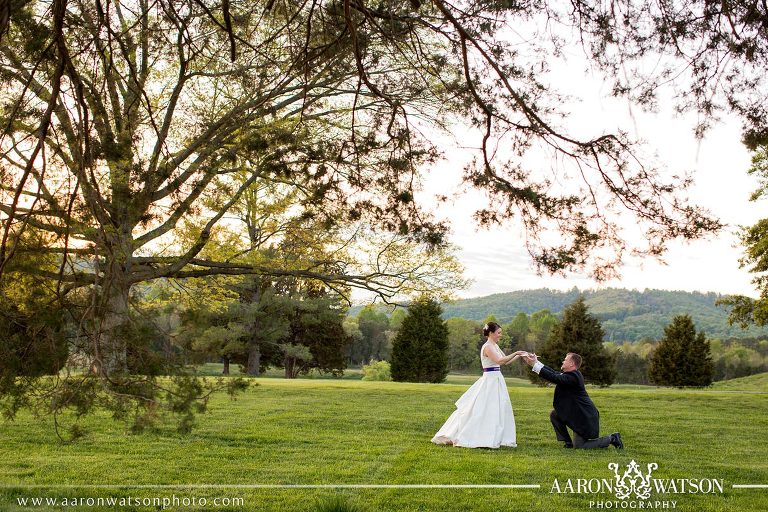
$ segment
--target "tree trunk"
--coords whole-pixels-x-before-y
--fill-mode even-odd
[[[94,327],[92,337],[94,344],[95,364],[100,375],[113,380],[126,375],[131,371],[141,371],[140,367],[129,369],[127,356],[130,333],[129,300],[131,287],[132,240],[129,227],[124,225],[119,235],[106,239],[103,246],[108,247],[104,252],[105,268],[97,269],[103,279],[94,290],[96,302]]]
[[[247,374],[251,376],[258,376],[260,373],[260,359],[261,355],[260,348],[257,341],[252,339],[249,345],[247,367]]]
[[[107,295],[100,297],[105,306],[97,314],[93,335],[95,359],[95,367],[101,376],[115,378],[128,373],[127,352],[127,341],[129,322],[129,303],[130,285],[123,280],[112,278],[105,288],[101,288],[100,293]]]
[[[230,358],[224,355],[223,360],[223,368],[222,375],[230,375]]]
[[[247,374],[250,376],[260,376],[260,363],[261,353],[259,343],[259,331],[261,327],[258,321],[253,320],[251,324],[251,337],[248,345],[247,368]],[[254,287],[251,292],[247,297],[247,302],[253,304],[257,304],[261,301],[262,293],[262,288],[259,279],[254,277],[252,281]]]

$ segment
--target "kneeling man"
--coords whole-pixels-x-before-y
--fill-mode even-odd
[[[561,366],[562,373],[554,370],[538,361],[536,354],[527,353],[524,357],[526,362],[531,366],[533,371],[546,380],[555,384],[553,407],[550,416],[558,441],[564,442],[564,448],[605,448],[612,445],[619,449],[624,448],[621,438],[618,432],[599,438],[599,412],[590,398],[585,388],[584,379],[579,369],[582,363],[581,355],[569,352],[564,359]],[[567,427],[573,430],[574,435],[572,440]]]

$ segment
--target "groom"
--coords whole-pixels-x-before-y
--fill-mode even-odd
[[[562,373],[556,371],[538,361],[536,354],[524,353],[523,358],[541,378],[556,384],[553,403],[554,408],[549,415],[558,440],[565,443],[564,448],[605,448],[611,444],[620,450],[624,448],[621,438],[618,432],[599,438],[599,413],[586,391],[583,376],[579,370],[582,360],[580,355],[573,353],[568,353],[564,359],[561,367]],[[574,433],[573,441],[570,436],[567,427],[571,427]]]

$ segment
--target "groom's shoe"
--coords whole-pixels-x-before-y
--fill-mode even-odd
[[[568,449],[573,448],[573,444],[569,442],[565,442],[563,448],[564,448]]]
[[[621,434],[617,432],[611,434],[611,439],[610,444],[614,446],[618,449],[624,449],[624,445],[621,439],[620,435]]]

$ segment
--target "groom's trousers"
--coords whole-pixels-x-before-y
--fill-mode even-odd
[[[550,412],[550,419],[555,431],[558,441],[571,444],[575,448],[587,449],[596,448],[605,448],[609,446],[611,442],[611,436],[605,436],[595,439],[585,439],[575,432],[572,440],[568,431],[566,423],[559,417],[554,409]]]

